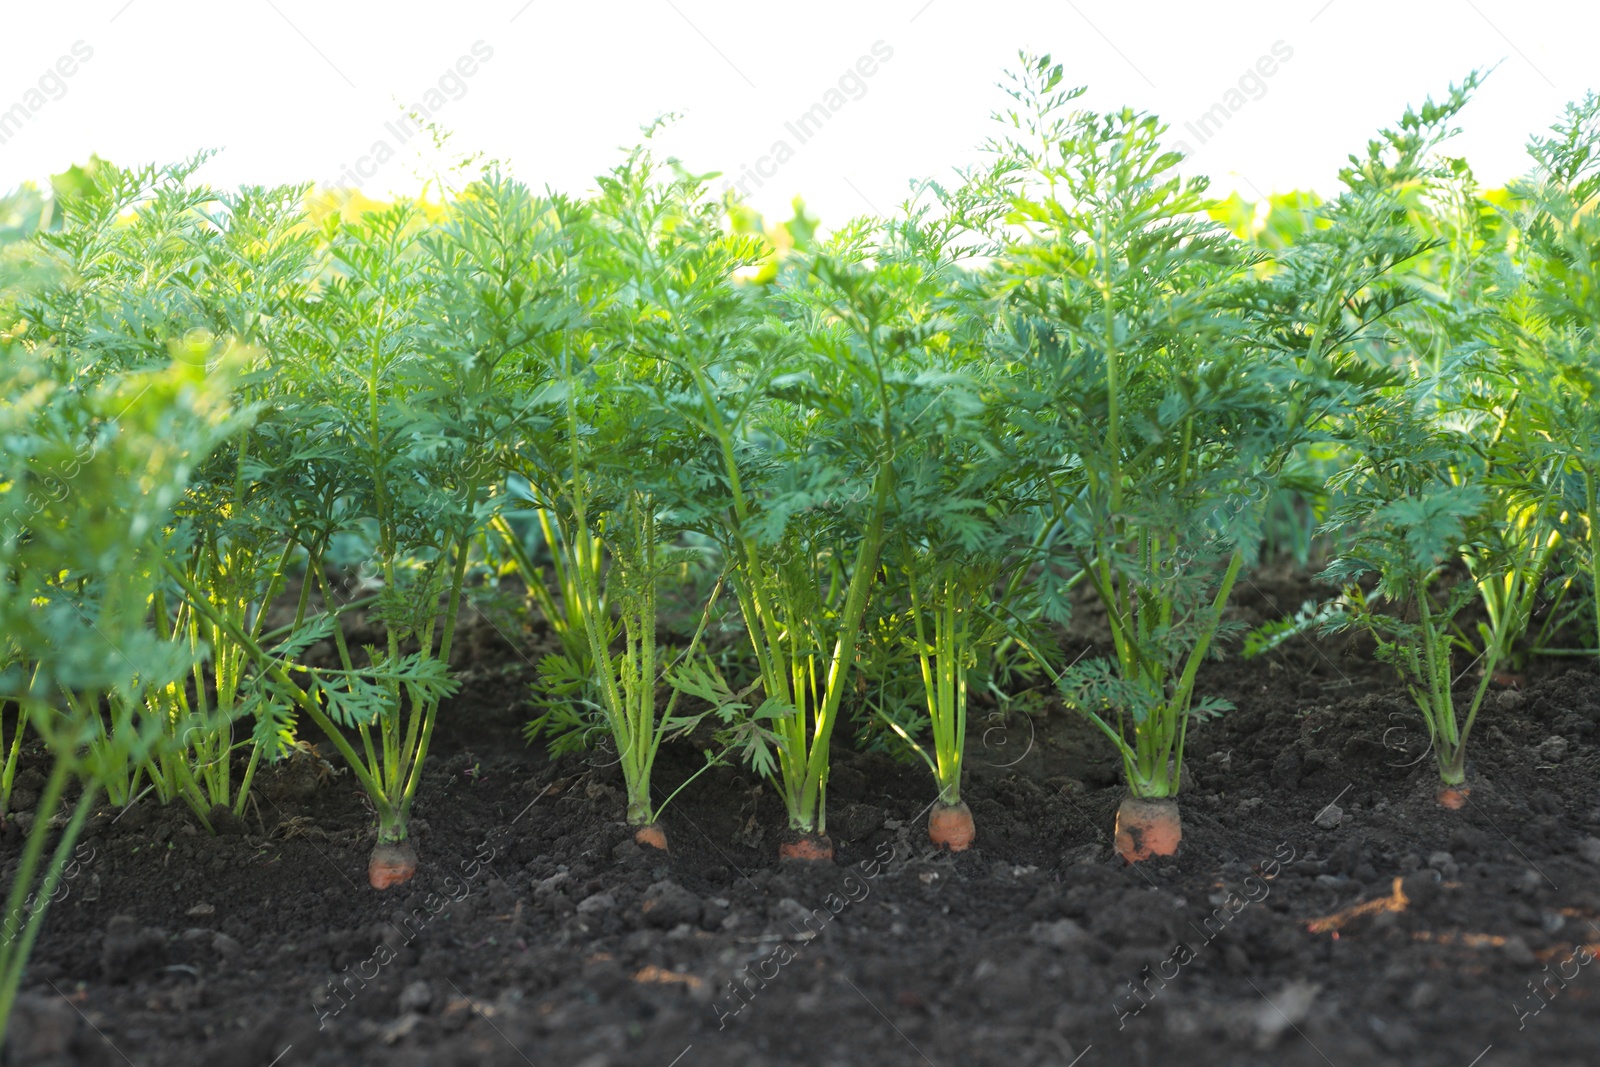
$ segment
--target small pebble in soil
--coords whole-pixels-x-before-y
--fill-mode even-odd
[[[1342,824],[1344,816],[1343,810],[1336,805],[1329,805],[1315,817],[1314,824],[1321,829],[1332,829]]]
[[[133,917],[125,915],[113,916],[108,923],[102,945],[101,963],[104,977],[111,982],[125,981],[139,973],[159,968],[166,963],[166,936],[161,931],[149,928],[141,928]]]
[[[1577,847],[1580,855],[1583,859],[1593,864],[1600,864],[1600,838],[1592,836],[1587,836],[1579,840]]]
[[[562,884],[570,879],[570,873],[563,867],[555,874],[536,883],[534,889],[535,900],[540,900],[556,892]]]
[[[59,998],[22,993],[17,998],[11,1020],[6,1050],[17,1063],[61,1062],[55,1058],[69,1055],[78,1026],[78,1016],[72,1003],[64,997]]]
[[[1091,939],[1086,931],[1075,921],[1063,918],[1054,922],[1046,923],[1035,923],[1030,932],[1031,939],[1038,945],[1062,949],[1070,949],[1082,945]]]
[[[1419,1036],[1417,1030],[1403,1020],[1390,1020],[1384,1023],[1375,1016],[1368,1016],[1373,1024],[1374,1033],[1380,1045],[1387,1051],[1392,1053],[1401,1052],[1412,1047],[1417,1043]]]
[[[671,881],[664,881],[653,884],[646,892],[640,909],[647,923],[658,928],[670,929],[684,923],[697,924],[701,913],[701,901],[695,894]]]
[[[1433,1006],[1438,1001],[1438,990],[1433,984],[1424,981],[1418,983],[1407,997],[1405,1003],[1408,1009],[1415,1012],[1425,1011]]]
[[[398,1004],[399,1010],[402,1014],[410,1012],[422,1012],[428,1010],[433,1000],[433,992],[428,982],[424,980],[417,980],[408,984],[400,994]]]
[[[586,897],[579,902],[576,907],[577,912],[582,915],[597,915],[609,913],[616,908],[616,900],[611,894],[604,892],[598,892]]]
[[[1536,963],[1537,959],[1523,938],[1519,936],[1509,937],[1501,948],[1508,962],[1520,966],[1527,966]]]

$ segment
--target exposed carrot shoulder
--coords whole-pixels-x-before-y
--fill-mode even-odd
[[[1459,810],[1466,805],[1470,791],[1470,786],[1464,785],[1443,785],[1436,794],[1436,798],[1441,807],[1451,810]]]
[[[946,848],[953,852],[963,851],[970,847],[975,838],[975,827],[971,810],[964,801],[952,806],[937,802],[931,809],[928,828],[930,841],[937,847]]]
[[[408,840],[390,843],[379,842],[373,849],[369,859],[368,875],[370,884],[374,889],[383,890],[408,882],[415,874],[418,861],[416,851]]]
[[[834,858],[834,849],[831,841],[826,835],[814,834],[800,834],[780,843],[779,854],[780,860],[792,860],[813,862],[830,861]]]
[[[1124,799],[1117,813],[1115,839],[1115,849],[1129,864],[1157,856],[1173,856],[1182,840],[1181,824],[1177,802],[1169,798],[1142,798],[1130,796]]]
[[[658,823],[651,823],[637,828],[634,835],[634,839],[640,846],[646,846],[664,851],[668,851],[667,839],[663,828]]]

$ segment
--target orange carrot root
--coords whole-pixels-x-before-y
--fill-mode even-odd
[[[663,828],[656,823],[651,823],[637,828],[634,835],[634,839],[639,845],[658,849],[664,852],[669,851],[666,835]]]
[[[1173,856],[1176,852],[1183,837],[1177,802],[1169,798],[1149,798],[1127,797],[1120,806],[1116,818],[1115,849],[1129,864],[1160,856]]]
[[[1441,807],[1451,810],[1460,810],[1466,805],[1471,789],[1466,785],[1444,785],[1437,791],[1436,798]]]
[[[779,850],[780,861],[791,860],[811,862],[832,861],[834,857],[833,843],[826,835],[814,834],[801,834],[781,843]]]
[[[928,829],[930,841],[938,848],[947,848],[953,852],[963,851],[970,847],[975,837],[975,825],[970,809],[964,801],[952,806],[936,803],[930,811]]]
[[[408,840],[390,843],[379,842],[373,849],[369,860],[368,875],[370,884],[374,889],[383,890],[408,882],[415,874],[418,860],[416,851]]]

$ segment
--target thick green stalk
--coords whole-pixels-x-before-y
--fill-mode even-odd
[[[791,828],[806,832],[825,832],[826,827],[824,802],[829,752],[829,741],[845,686],[845,675],[852,663],[871,583],[875,575],[890,496],[892,468],[888,461],[879,465],[873,515],[855,561],[840,622],[840,627],[826,681],[823,704],[817,712],[803,786],[799,799],[799,824]]]
[[[798,689],[791,691],[789,682],[778,668],[783,646],[782,628],[763,594],[763,585],[768,579],[768,572],[758,548],[748,533],[749,515],[732,432],[724,421],[709,379],[697,361],[689,359],[688,364],[705,407],[710,428],[717,442],[729,482],[735,528],[734,534],[744,580],[737,583],[736,592],[767,697],[798,706],[801,694]]]
[[[435,697],[425,700],[421,740],[413,750],[408,744],[406,752],[411,765],[411,773],[399,802],[400,819],[405,822],[420,782],[423,766],[430,744],[437,717],[439,702]],[[470,540],[464,536],[458,539],[457,558],[447,602],[437,658],[448,667],[465,574],[469,558]],[[468,491],[469,511],[476,505],[478,487],[474,481]]]
[[[939,753],[939,775],[942,803],[953,806],[961,802],[962,765],[967,721],[967,685],[966,674],[967,640],[970,636],[964,613],[958,605],[954,582],[946,586],[947,603],[942,618],[942,639],[939,643],[940,703],[944,712],[945,726]]]
[[[18,701],[13,736],[6,754],[3,768],[0,772],[0,819],[9,812],[9,805],[23,740],[28,721],[27,701]],[[0,715],[3,715],[4,704],[0,702]]]
[[[936,564],[935,605],[930,609],[923,600],[914,567],[906,567],[918,659],[936,756],[932,763],[941,803],[952,806],[959,803],[967,712],[966,658],[969,651],[970,636],[963,607],[957,601],[962,596],[959,579],[949,572],[953,564]],[[925,619],[932,614],[933,639],[930,645]]]
[[[50,900],[58,886],[69,856],[78,838],[98,791],[94,784],[86,784],[46,866],[42,883],[32,895],[34,906],[28,903],[50,823],[59,807],[66,783],[71,776],[70,760],[66,753],[57,752],[51,774],[34,813],[34,822],[28,834],[7,901],[3,928],[5,941],[0,944],[0,1045],[4,1040],[7,1026],[28,958],[41,929]],[[27,905],[28,915],[21,914]]]
[[[1172,792],[1176,793],[1180,784],[1184,750],[1193,688],[1199,666],[1204,659],[1219,627],[1228,600],[1242,568],[1243,550],[1236,547],[1214,599],[1208,624],[1200,639],[1190,653],[1177,689],[1175,698],[1180,719],[1173,771]]]
[[[1596,654],[1600,656],[1600,498],[1600,488],[1597,483],[1600,473],[1595,467],[1585,464],[1584,469],[1587,532],[1589,543],[1589,566],[1597,632]]]
[[[1444,650],[1441,658],[1440,637],[1434,624],[1425,581],[1419,581],[1417,598],[1419,617],[1419,627],[1423,640],[1423,661],[1428,689],[1427,700],[1423,707],[1442,762],[1453,752],[1455,740],[1454,712],[1450,694],[1450,671],[1448,649]]]
[[[332,720],[326,715],[311,696],[291,679],[282,665],[267,655],[253,639],[229,625],[224,619],[212,613],[210,605],[202,601],[203,596],[165,556],[157,556],[165,569],[189,594],[191,604],[212,623],[228,632],[230,637],[240,642],[260,670],[265,671],[324,732],[339,751],[382,815],[392,806],[382,785]]]

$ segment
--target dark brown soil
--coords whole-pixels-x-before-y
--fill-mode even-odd
[[[973,730],[967,793],[979,839],[958,858],[929,853],[924,820],[935,791],[925,769],[855,752],[839,738],[828,800],[836,863],[779,868],[782,807],[768,787],[732,768],[708,773],[666,812],[671,856],[638,847],[621,824],[620,777],[604,755],[550,762],[520,739],[529,666],[520,653],[486,640],[442,726],[416,815],[422,870],[412,886],[379,895],[364,883],[373,822],[349,773],[323,778],[308,760],[265,777],[260,806],[231,834],[208,837],[185,811],[142,804],[93,818],[81,867],[36,949],[10,1047],[9,1064],[308,1066],[314,1064],[673,1065],[1300,1065],[1444,1067],[1595,1063],[1600,1042],[1600,977],[1574,949],[1600,940],[1599,674],[1570,660],[1535,664],[1529,689],[1494,693],[1471,744],[1475,775],[1465,811],[1440,810],[1421,721],[1393,680],[1358,648],[1300,638],[1263,659],[1210,664],[1202,684],[1238,709],[1192,733],[1182,849],[1175,859],[1125,867],[1109,847],[1119,770],[1093,735],[1054,704]],[[1298,606],[1305,583],[1256,577],[1237,596],[1240,615],[1257,622]],[[701,759],[686,745],[663,754],[657,785],[672,789]],[[1333,930],[1309,924],[1361,902],[1388,900]],[[22,839],[13,827],[0,845],[11,863]]]

